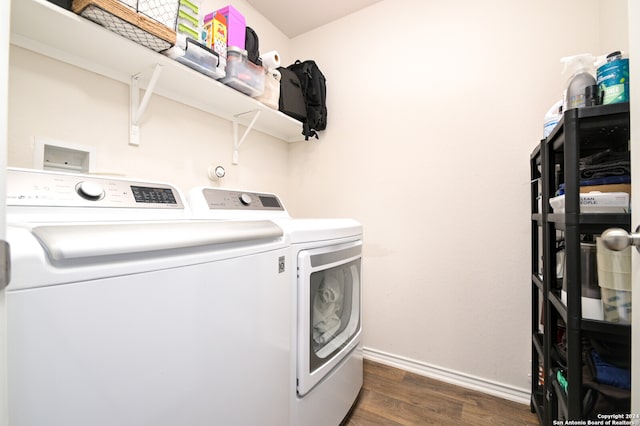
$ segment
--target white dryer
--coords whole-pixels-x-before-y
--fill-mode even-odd
[[[168,184],[24,170],[9,169],[7,182],[8,238],[11,249],[12,278],[7,289],[8,365],[8,415],[11,426],[216,425],[281,425],[289,423],[290,391],[286,378],[290,373],[292,320],[289,266],[283,263],[289,252],[282,229],[269,220],[192,221],[178,189]]]
[[[292,300],[291,311],[293,326],[291,333],[293,352],[289,381],[291,396],[291,424],[303,426],[335,426],[341,423],[358,397],[363,381],[363,362],[361,338],[362,326],[362,225],[353,219],[292,219],[279,199],[273,194],[199,187],[189,191],[188,198],[194,217],[204,219],[225,217],[260,220],[271,219],[283,229],[289,246],[287,264],[293,264],[290,274]]]

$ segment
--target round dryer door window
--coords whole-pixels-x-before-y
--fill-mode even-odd
[[[300,287],[299,300],[298,352],[298,393],[302,395],[307,392],[350,352],[357,345],[361,328],[361,241],[304,251],[299,254],[299,263],[300,267],[299,282]]]

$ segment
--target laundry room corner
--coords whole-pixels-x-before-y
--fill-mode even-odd
[[[529,224],[528,161],[530,151],[542,137],[543,112],[562,95],[561,58],[573,52],[600,51],[601,44],[626,42],[625,28],[608,31],[616,24],[598,21],[599,1],[514,3],[506,1],[447,3],[447,1],[384,1],[293,39],[294,52],[303,60],[310,51],[327,76],[328,129],[316,140],[291,145],[289,154],[291,190],[295,201],[290,207],[295,214],[350,215],[364,223],[364,356],[397,366],[421,370],[423,374],[474,385],[478,377],[486,390],[525,403],[528,399],[530,356]],[[387,31],[391,22],[402,22],[403,32]],[[565,32],[569,19],[582,23]],[[599,38],[605,31],[611,39]]]

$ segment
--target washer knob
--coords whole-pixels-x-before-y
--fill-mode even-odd
[[[78,194],[82,197],[88,200],[96,201],[102,199],[104,196],[104,189],[98,184],[94,182],[87,181],[83,181],[78,184],[76,188]]]
[[[250,205],[252,202],[252,198],[249,194],[243,193],[242,193],[239,198],[242,204],[246,206]]]

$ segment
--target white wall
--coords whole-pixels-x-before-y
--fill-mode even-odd
[[[530,368],[530,258],[529,155],[542,136],[542,120],[547,109],[562,96],[561,57],[582,52],[601,53],[599,1],[511,1],[385,0],[357,13],[294,39],[294,53],[302,59],[316,59],[328,80],[328,129],[319,140],[290,146],[290,181],[296,183],[290,208],[295,215],[352,216],[363,222],[365,231],[364,344],[371,355],[389,354],[399,362],[450,372],[527,391]],[[626,44],[626,33],[608,33],[607,48],[616,41]]]

